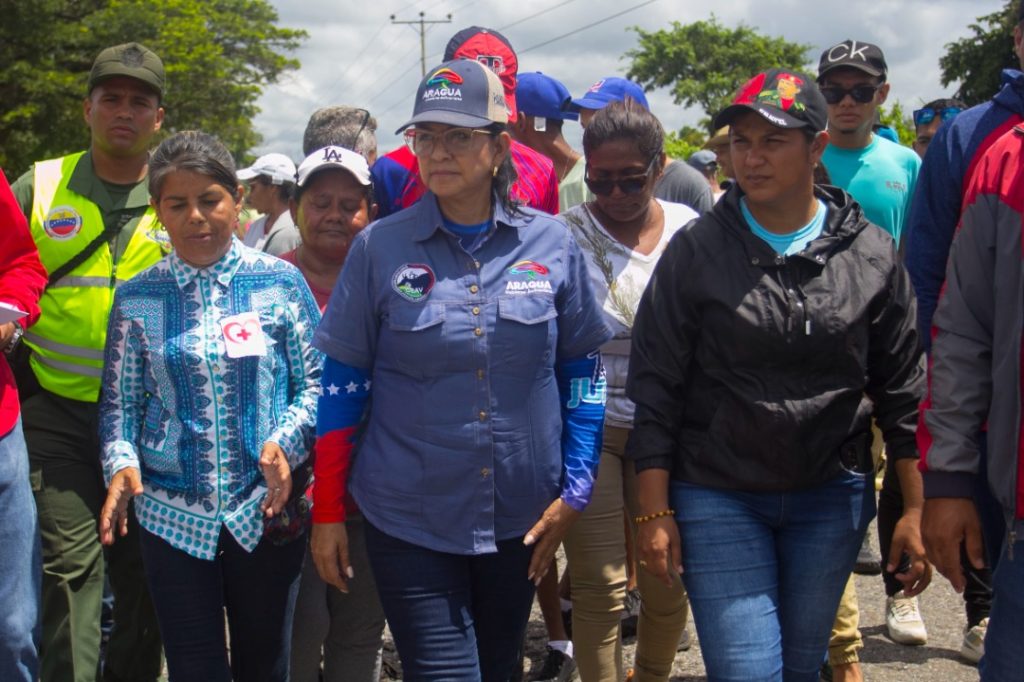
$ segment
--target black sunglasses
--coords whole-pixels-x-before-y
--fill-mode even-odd
[[[960,106],[951,106],[940,110],[930,107],[926,107],[913,111],[913,121],[916,126],[926,125],[932,122],[938,115],[942,121],[947,121],[953,118],[963,110]]]
[[[862,104],[871,102],[881,85],[873,85],[861,84],[848,89],[833,85],[821,87],[820,91],[827,103],[831,105],[839,104],[847,95],[851,96],[855,102]]]
[[[642,175],[634,175],[605,179],[593,179],[589,177],[589,165],[586,169],[584,182],[593,194],[600,196],[607,196],[612,194],[616,185],[625,194],[636,194],[644,189],[657,162],[660,158],[660,154],[653,157],[646,170]]]

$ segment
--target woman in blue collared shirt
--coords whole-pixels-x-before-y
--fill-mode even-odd
[[[416,205],[371,225],[355,238],[314,343],[327,354],[319,413],[314,505],[321,512],[343,507],[346,480],[366,520],[366,545],[385,612],[408,680],[509,680],[517,668],[534,590],[569,525],[589,502],[603,422],[604,381],[597,348],[611,336],[588,283],[585,261],[563,222],[534,210],[516,208],[507,197],[512,178],[504,94],[498,76],[474,60],[458,60],[437,66],[421,83],[406,135],[430,192]],[[314,523],[312,551],[323,578],[343,589],[352,578],[342,517],[333,523]],[[359,425],[358,454],[350,457]]]
[[[260,680],[287,682],[293,608],[305,542],[264,537],[265,519],[279,515],[290,495],[292,470],[307,458],[312,438],[322,357],[310,344],[320,313],[299,271],[289,264],[243,246],[233,235],[243,197],[230,154],[214,137],[187,131],[162,142],[149,163],[149,186],[152,203],[171,240],[174,252],[118,289],[110,320],[100,409],[103,468],[110,489],[100,517],[101,541],[109,545],[127,530],[127,503],[133,495],[147,579],[156,609],[172,680]],[[224,619],[226,608],[231,643],[230,665],[226,653]]]

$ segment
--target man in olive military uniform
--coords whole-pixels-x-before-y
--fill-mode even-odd
[[[136,536],[122,539],[104,555],[97,535],[97,519],[105,494],[98,442],[98,403],[107,322],[116,286],[162,258],[169,251],[169,241],[148,203],[147,175],[150,146],[163,121],[164,66],[157,55],[136,42],[103,49],[92,66],[82,112],[92,135],[89,150],[37,163],[11,187],[30,225],[41,259],[51,277],[40,303],[41,315],[36,325],[24,332],[22,342],[30,348],[29,369],[22,377],[24,435],[29,449],[31,481],[38,509],[43,552],[41,675],[42,682],[153,681],[161,672],[161,646],[157,622],[145,582]],[[100,623],[105,571],[114,595],[113,626],[102,671]],[[128,529],[130,537],[138,531],[133,517]]]

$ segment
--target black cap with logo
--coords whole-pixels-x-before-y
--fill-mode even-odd
[[[885,80],[887,75],[887,65],[882,51],[878,46],[865,42],[849,39],[831,47],[823,51],[820,58],[818,70],[818,79],[819,83],[828,72],[841,67],[857,69],[871,75]]]

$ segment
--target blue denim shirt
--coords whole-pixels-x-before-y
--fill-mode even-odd
[[[353,465],[349,488],[368,521],[394,537],[439,551],[463,554],[495,552],[497,541],[523,536],[560,492],[562,423],[555,363],[591,353],[612,336],[590,286],[583,257],[563,221],[528,208],[511,215],[496,205],[493,228],[470,254],[444,226],[435,197],[428,193],[420,203],[369,226],[354,241],[313,344],[337,361],[368,371],[372,377],[372,404]]]

